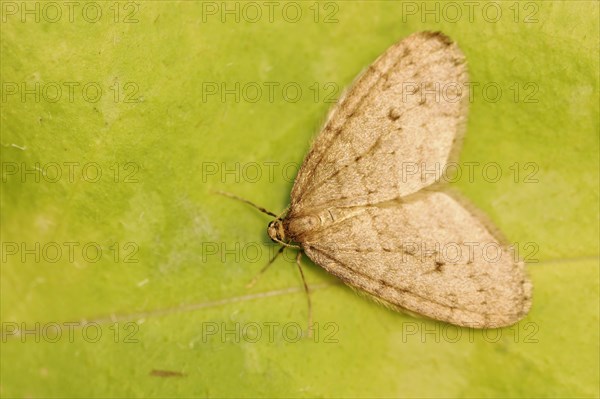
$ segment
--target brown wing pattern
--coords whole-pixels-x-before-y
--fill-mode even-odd
[[[459,48],[444,35],[425,32],[410,36],[391,47],[366,70],[331,113],[323,129],[316,138],[298,174],[291,195],[291,209],[296,212],[334,204],[339,206],[372,204],[410,194],[434,182],[438,177],[433,173],[420,173],[424,170],[443,170],[455,141],[459,137],[466,118],[466,92],[460,89],[467,80],[467,75],[464,57]]]
[[[421,192],[402,202],[396,201],[357,209],[347,208],[338,216],[342,221],[328,224],[305,235],[303,247],[307,255],[315,262],[350,285],[366,292],[392,306],[416,312],[432,318],[463,326],[480,327],[498,327],[513,324],[527,313],[531,304],[531,285],[524,271],[524,267],[479,219],[448,194],[436,192]],[[344,219],[344,212],[354,212],[354,216]]]

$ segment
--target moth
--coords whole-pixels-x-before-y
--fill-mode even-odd
[[[420,32],[411,35],[390,47],[363,72],[331,111],[298,172],[291,194],[291,203],[282,216],[260,209],[276,218],[268,224],[268,237],[282,245],[281,250],[289,246],[300,249],[314,262],[349,286],[394,310],[406,311],[460,326],[479,328],[494,328],[514,324],[527,314],[531,305],[532,285],[525,271],[524,263],[517,258],[497,229],[481,213],[446,187],[439,172],[457,155],[466,123],[468,96],[464,88],[468,78],[464,54],[452,40],[440,32]]]

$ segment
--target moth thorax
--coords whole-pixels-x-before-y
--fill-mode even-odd
[[[321,227],[322,223],[320,218],[314,215],[307,215],[309,216],[294,217],[290,218],[287,225],[288,233],[293,237],[300,237],[308,232],[313,231]]]
[[[286,237],[282,221],[281,219],[277,219],[269,223],[267,231],[269,236],[274,242],[283,241],[284,241]]]

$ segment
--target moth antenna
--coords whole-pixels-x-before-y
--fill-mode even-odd
[[[255,204],[250,201],[233,194],[227,192],[219,191],[214,191],[214,193],[228,197],[240,201],[249,205],[257,209],[261,212],[274,217],[278,219],[278,215],[265,209],[265,208],[259,206]]]
[[[273,264],[277,257],[282,253],[285,248],[285,246],[281,246],[278,251],[268,262],[246,286],[246,288],[250,288],[255,285],[261,275],[268,269],[271,264]]]
[[[312,318],[312,305],[309,288],[306,281],[301,264],[302,251],[299,251],[296,258],[296,263],[298,267],[303,283],[307,298],[308,308],[308,322],[307,335],[309,338],[312,337],[312,331],[313,327]]]

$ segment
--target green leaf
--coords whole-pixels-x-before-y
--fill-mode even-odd
[[[597,2],[462,3],[355,1],[282,3],[207,2],[77,3],[70,21],[68,6],[59,2],[60,17],[48,3],[3,2],[1,31],[2,235],[1,298],[2,341],[0,395],[12,397],[599,397],[598,151],[599,147],[599,31]],[[270,218],[240,203],[215,195],[215,189],[233,192],[279,214],[286,208],[295,173],[332,102],[358,73],[395,41],[419,30],[441,30],[459,43],[467,57],[473,90],[467,134],[461,157],[462,176],[454,185],[493,220],[526,259],[535,289],[532,313],[518,325],[501,330],[473,331],[393,312],[363,298],[305,259],[305,270],[311,288],[317,333],[313,339],[295,339],[307,316],[306,300],[291,249],[250,289],[245,287],[276,250],[264,232]],[[495,167],[504,172],[498,181],[493,181]],[[303,14],[293,23],[298,7]]]

